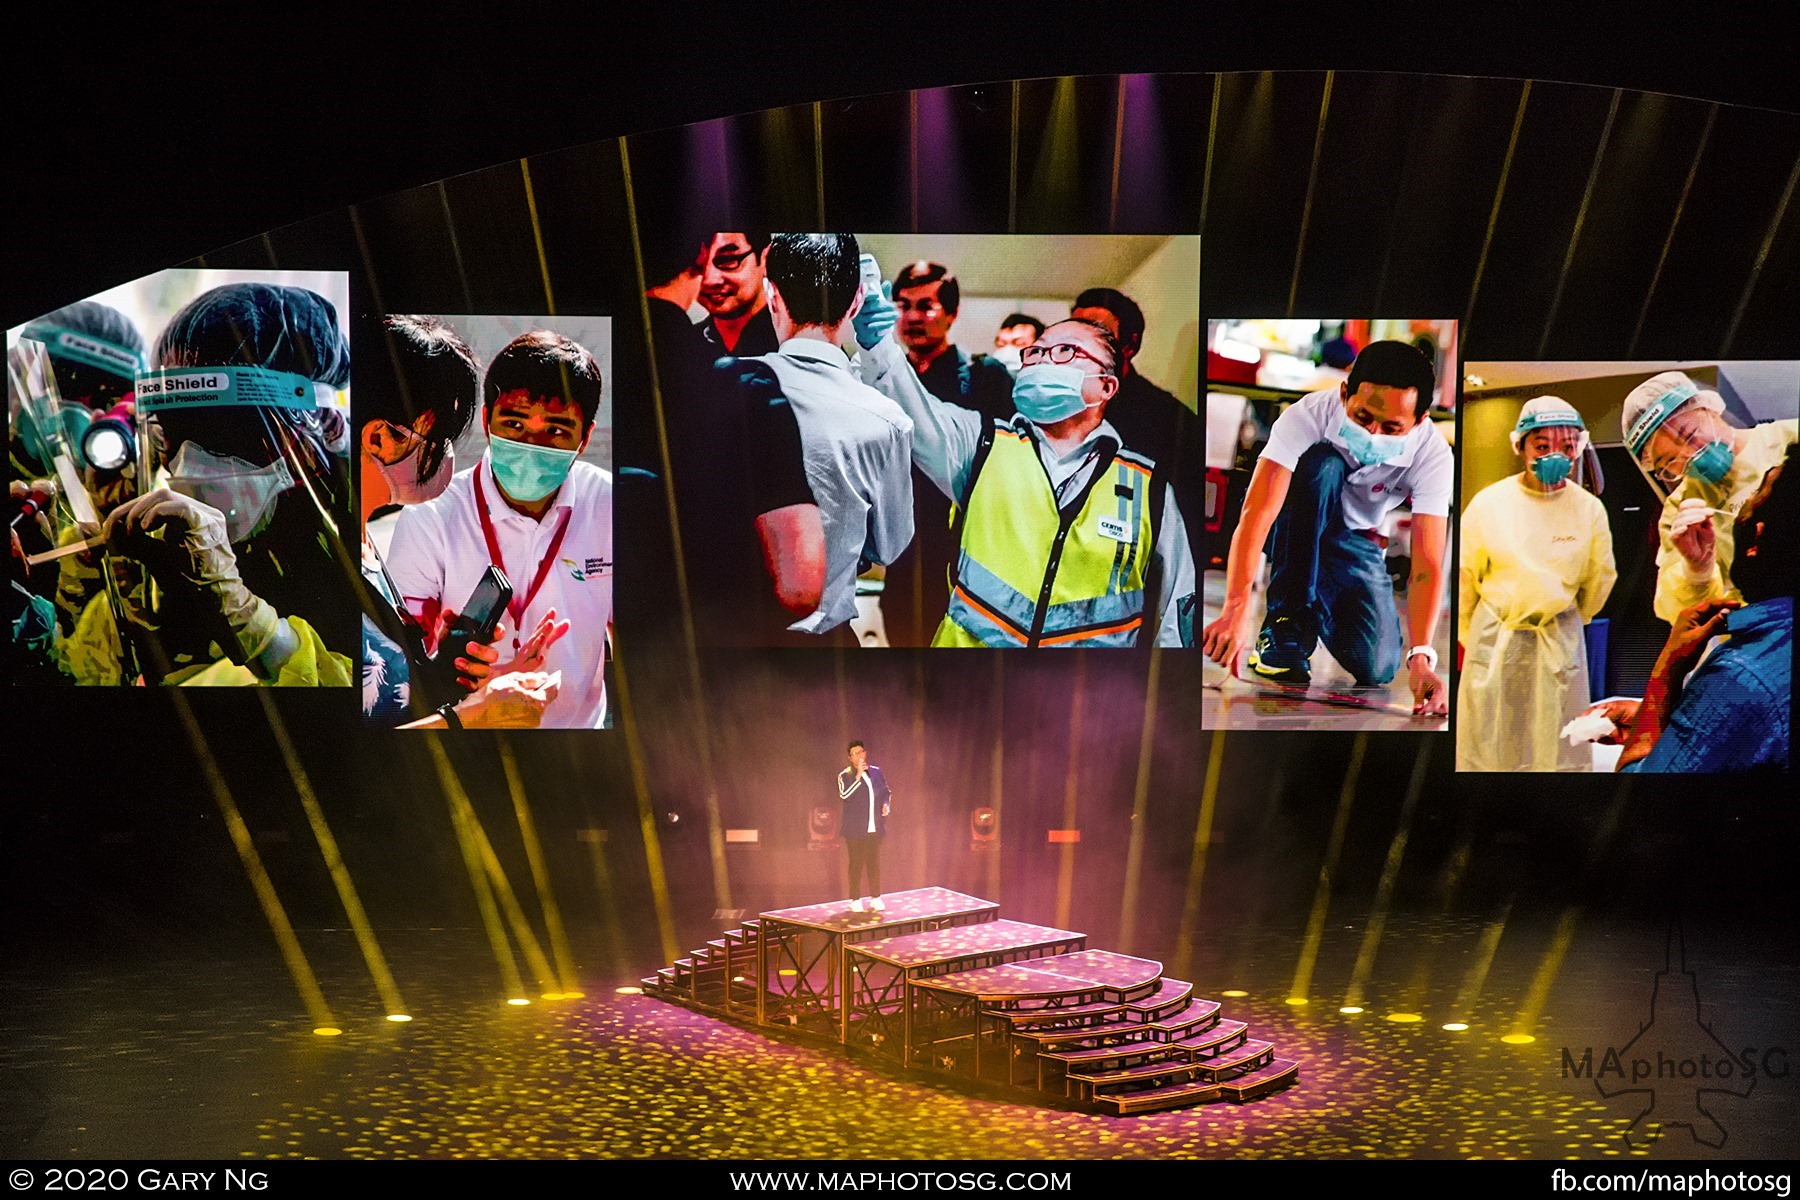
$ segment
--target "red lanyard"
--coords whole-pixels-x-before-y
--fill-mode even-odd
[[[528,589],[522,596],[515,590],[507,608],[514,622],[513,649],[518,650],[523,632],[521,628],[524,614],[543,585],[555,562],[571,517],[571,510],[565,507],[561,513],[560,523]],[[475,495],[478,514],[491,562],[504,573],[505,567],[486,500],[478,470],[475,476]]]

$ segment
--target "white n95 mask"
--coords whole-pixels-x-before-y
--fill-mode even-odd
[[[267,525],[279,496],[296,483],[284,458],[260,467],[237,457],[214,455],[191,441],[184,442],[170,468],[170,487],[221,512],[225,519],[229,541],[236,544],[247,540]]]

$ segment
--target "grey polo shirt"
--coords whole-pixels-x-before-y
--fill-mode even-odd
[[[911,453],[913,423],[897,404],[857,378],[841,348],[814,338],[790,338],[775,353],[749,360],[767,364],[775,373],[799,426],[807,482],[821,511],[826,551],[826,581],[819,608],[789,628],[822,635],[856,616],[855,587],[862,560],[886,564],[898,557],[913,536]]]

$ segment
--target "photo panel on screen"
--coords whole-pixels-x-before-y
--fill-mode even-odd
[[[614,602],[611,322],[607,317],[404,314],[371,318],[357,383],[363,619],[362,702],[366,721],[385,728],[605,728],[611,725],[607,683]]]
[[[1464,386],[1457,638],[1461,647],[1456,760],[1461,771],[1704,772],[1788,769],[1797,478],[1785,466],[1800,432],[1800,362],[1702,361],[1698,362],[1495,362],[1467,364]]]
[[[1197,237],[1153,235],[770,234],[697,232],[656,276],[649,297],[673,487],[697,638],[705,645],[1052,648],[1192,645],[1196,611],[1193,532],[1202,518]]]
[[[1446,730],[1451,694],[1450,564],[1448,534],[1454,506],[1458,323],[1440,319],[1247,319],[1208,322],[1204,538],[1199,561],[1201,599],[1196,638],[1207,656],[1202,718],[1205,729]]]
[[[21,684],[349,687],[359,636],[342,532],[352,528],[349,399],[351,376],[347,273],[308,271],[170,269],[115,287],[8,330],[8,475],[11,540],[9,668]]]

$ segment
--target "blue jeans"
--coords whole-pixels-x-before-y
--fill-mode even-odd
[[[1322,442],[1309,449],[1297,462],[1283,507],[1273,527],[1270,540],[1271,576],[1268,588],[1266,624],[1285,616],[1293,619],[1302,639],[1301,651],[1310,654],[1314,639],[1322,640],[1333,657],[1363,685],[1385,684],[1394,678],[1402,664],[1403,639],[1391,578],[1386,570],[1382,545],[1364,532],[1349,530],[1343,520],[1342,491],[1351,468],[1335,447]]]

